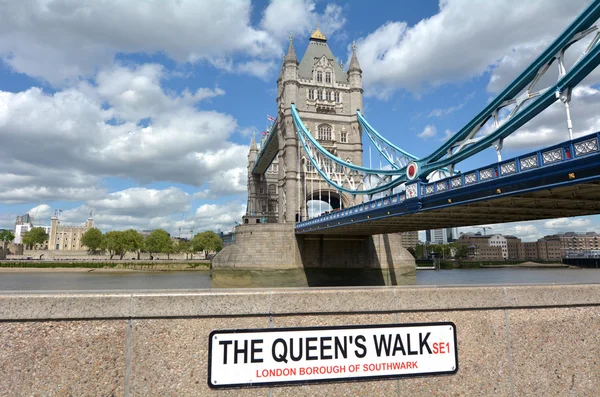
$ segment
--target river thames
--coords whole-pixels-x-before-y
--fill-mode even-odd
[[[19,292],[78,291],[82,292],[99,291],[142,291],[210,289],[212,284],[210,271],[154,272],[113,272],[91,271],[36,271],[30,270],[21,272],[0,271],[0,292]],[[579,284],[600,283],[600,270],[567,268],[551,269],[520,268],[516,269],[497,268],[489,269],[419,270],[416,276],[416,286],[489,285],[534,284]]]

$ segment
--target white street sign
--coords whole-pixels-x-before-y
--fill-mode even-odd
[[[458,369],[456,327],[452,322],[434,323],[353,326],[341,327],[280,328],[274,329],[213,331],[209,338],[209,362],[208,385],[213,388],[321,382],[326,381],[359,380],[427,375],[454,374]]]

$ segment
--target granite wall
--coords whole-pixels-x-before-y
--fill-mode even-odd
[[[600,352],[600,285],[465,287],[405,287],[271,290],[114,294],[0,295],[0,395],[89,396],[226,396],[340,396],[357,395],[380,396],[595,396],[600,388],[598,371]],[[431,322],[454,321],[457,331],[459,370],[455,375],[420,377],[388,380],[263,388],[212,390],[207,385],[208,337],[212,330]]]
[[[212,259],[212,269],[280,270],[285,269],[393,269],[393,273],[399,280],[396,284],[407,284],[401,281],[406,274],[414,279],[415,263],[414,257],[402,246],[402,238],[400,234],[389,234],[369,236],[301,235],[294,234],[294,224],[277,224],[251,224],[237,226],[235,243],[226,247]]]

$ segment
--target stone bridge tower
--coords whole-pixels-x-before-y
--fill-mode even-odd
[[[337,62],[328,45],[325,37],[318,28],[311,35],[305,54],[299,63],[296,56],[292,35],[277,82],[278,92],[277,100],[278,112],[277,134],[279,139],[278,222],[283,223],[297,222],[301,219],[306,219],[308,214],[307,201],[312,200],[320,200],[330,204],[334,208],[346,207],[363,201],[361,196],[354,197],[331,188],[314,170],[305,154],[295,131],[291,113],[291,104],[295,104],[303,121],[310,132],[326,149],[336,156],[358,165],[362,165],[362,144],[361,129],[356,118],[356,110],[362,111],[362,71],[356,56],[354,44],[352,57],[347,71],[344,70],[342,61]]]

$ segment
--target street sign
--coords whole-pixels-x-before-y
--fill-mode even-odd
[[[255,330],[216,330],[209,335],[209,354],[208,385],[213,388],[261,386],[285,384],[362,380],[430,375],[455,374],[458,369],[456,326],[450,322],[433,323],[402,324],[326,327],[259,329]]]

